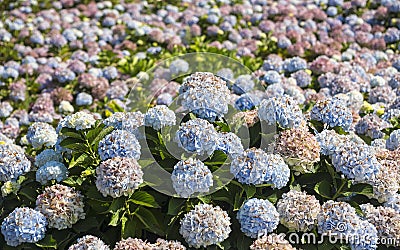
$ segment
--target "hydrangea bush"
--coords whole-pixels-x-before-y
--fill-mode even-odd
[[[400,28],[399,23],[400,5],[398,0],[337,0],[285,1],[246,0],[144,1],[106,1],[39,0],[35,1],[2,1],[0,23],[0,249],[148,249],[152,250],[195,249],[270,249],[339,250],[400,249]],[[311,233],[317,240],[310,242]]]

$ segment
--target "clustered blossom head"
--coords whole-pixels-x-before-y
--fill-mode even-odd
[[[364,218],[376,227],[378,233],[378,237],[382,238],[391,239],[398,239],[400,235],[400,214],[396,212],[393,208],[380,206],[376,207],[370,204],[362,204],[360,206],[362,210],[365,215]]]
[[[208,168],[204,163],[197,159],[189,158],[190,159],[180,161],[175,165],[171,177],[173,187],[177,194],[183,198],[187,198],[191,196],[196,193],[204,193],[208,192],[210,187],[213,186],[213,177],[211,172]]]
[[[320,211],[321,207],[318,200],[313,195],[309,195],[304,192],[294,190],[290,190],[288,193],[284,193],[282,197],[277,204],[277,210],[280,216],[280,222],[288,228],[298,231],[305,232],[313,229],[316,224],[317,216]]]
[[[318,232],[321,234],[326,234],[331,235],[338,239],[347,240],[352,249],[376,249],[377,247],[378,232],[374,224],[363,220],[356,214],[356,210],[347,203],[330,200],[323,204],[317,218],[318,222]]]
[[[98,148],[98,152],[102,161],[115,157],[125,157],[132,158],[136,160],[140,159],[141,151],[141,147],[138,141],[135,136],[129,132],[125,130],[115,130],[109,134],[99,142]]]
[[[127,196],[131,195],[143,182],[143,172],[140,166],[135,159],[130,158],[114,157],[102,162],[96,169],[96,186],[99,191],[105,196],[109,195],[114,198],[121,197],[122,195]]]
[[[77,243],[74,244],[69,247],[68,250],[83,250],[81,249],[90,250],[110,250],[110,247],[103,242],[102,240],[95,236],[90,235],[86,235],[82,237],[77,239]]]
[[[277,249],[282,250],[293,250],[297,249],[293,247],[288,241],[284,239],[284,236],[275,234],[276,233],[270,233],[272,234],[265,235],[261,237],[254,241],[252,245],[250,246],[250,250],[273,250]]]
[[[176,124],[176,117],[174,111],[170,110],[167,106],[163,105],[158,105],[152,108],[151,108],[146,112],[144,120],[146,126],[152,127],[156,130],[160,130],[162,128],[166,126],[172,126]]]
[[[389,207],[393,209],[398,213],[400,214],[400,194],[398,194],[396,193],[388,198],[386,202],[383,204],[385,207]]]
[[[368,181],[372,181],[379,172],[382,167],[375,156],[370,146],[364,145],[360,145],[350,141],[340,144],[340,146],[332,155],[332,163],[336,170],[344,174],[347,178],[352,179],[359,182]]]
[[[229,156],[233,158],[237,155],[241,154],[244,150],[241,140],[237,135],[231,132],[221,132],[223,133],[219,133],[218,140],[218,144],[216,149],[222,151]]]
[[[228,108],[230,93],[225,81],[209,72],[196,72],[185,79],[182,84],[179,90],[179,97],[181,101],[181,105],[187,110],[195,114],[200,118],[206,119],[213,122],[218,117],[223,117],[228,112]]]
[[[154,243],[155,249],[164,250],[186,250],[186,247],[182,245],[179,241],[167,240],[163,240],[165,239],[158,238],[155,244]]]
[[[352,113],[344,104],[340,99],[335,98],[325,99],[327,100],[318,101],[313,107],[310,115],[311,119],[321,122],[332,128],[337,127],[342,127],[345,131],[349,131],[353,121]]]
[[[41,213],[30,208],[24,207],[17,207],[4,219],[1,225],[1,231],[7,244],[7,245],[15,247],[23,243],[35,243],[39,241],[45,237],[46,228],[47,222],[46,217]]]
[[[31,163],[25,155],[23,150],[20,146],[9,143],[0,140],[0,181],[6,182],[4,181],[17,180],[18,177],[31,170]]]
[[[43,146],[47,147],[51,147],[55,145],[57,141],[57,134],[55,129],[50,125],[46,123],[40,122],[34,122],[29,128],[27,134],[27,138],[29,143],[35,148],[39,148],[39,149]]]
[[[190,120],[180,125],[178,130],[175,136],[175,140],[181,148],[190,153],[196,153],[201,155],[213,153],[217,146],[218,138],[218,134],[212,124],[205,120],[199,118],[195,118],[197,119]]]
[[[63,163],[56,161],[49,161],[44,164],[44,165],[40,166],[36,173],[36,181],[40,182],[43,185],[52,180],[57,180],[55,181],[60,182],[66,179],[68,175],[68,170]]]
[[[206,247],[215,244],[219,243],[227,239],[231,231],[230,225],[231,225],[230,219],[227,212],[223,211],[219,206],[214,206],[207,204],[199,204],[194,207],[191,211],[184,215],[180,223],[181,226],[179,231],[185,240],[190,246],[195,248]]]
[[[294,171],[302,173],[316,172],[313,165],[320,160],[320,151],[321,149],[314,135],[310,133],[304,128],[293,128],[291,129],[282,131],[276,139],[275,152],[279,154],[284,158],[286,163],[291,166]]]
[[[358,135],[361,135],[368,136],[373,139],[376,139],[384,137],[384,132],[383,134],[382,130],[391,127],[391,125],[389,122],[383,120],[376,115],[374,114],[369,114],[365,116],[360,120],[359,120],[355,127],[355,130]]]
[[[267,99],[262,100],[259,106],[258,111],[258,115],[260,120],[265,122],[269,125],[275,125],[276,123],[280,126],[284,128],[290,128],[299,127],[302,121],[304,120],[303,115],[297,103],[290,96],[284,95],[285,96],[274,97]]]
[[[36,202],[36,210],[42,213],[47,219],[49,228],[55,228],[61,230],[66,228],[70,228],[79,220],[85,218],[84,206],[83,197],[78,190],[77,192],[72,188],[60,184],[56,184],[45,188],[44,192],[37,197]]]
[[[64,126],[65,127],[74,129],[79,130],[83,130],[91,128],[95,123],[96,122],[95,117],[91,114],[81,111],[68,116],[67,116],[62,120],[59,123],[57,129],[58,134]]]
[[[151,250],[153,249],[153,245],[147,242],[142,240],[143,239],[134,238],[128,237],[130,238],[123,239],[117,242],[114,248],[114,250]]]
[[[145,115],[138,111],[136,112],[116,112],[114,113],[109,117],[103,120],[103,122],[107,127],[110,126],[114,127],[116,129],[122,130],[126,130],[136,135],[137,135],[138,131],[137,130],[138,128],[144,125],[144,119]]]
[[[389,137],[386,141],[386,148],[390,150],[395,150],[400,148],[400,129],[393,131],[389,136]]]
[[[44,165],[45,164],[50,161],[55,161],[62,162],[63,160],[61,153],[56,151],[53,149],[45,149],[35,157],[35,163],[34,161],[35,166],[39,167]]]
[[[241,154],[234,157],[231,163],[230,171],[239,182],[246,184],[251,184],[255,185],[262,184],[271,184],[273,188],[277,188],[279,189],[285,186],[289,180],[290,172],[289,168],[286,164],[281,156],[274,154],[268,154],[260,149],[255,148],[251,148],[246,150]]]
[[[270,201],[256,198],[253,198],[246,201],[239,210],[237,214],[237,218],[241,226],[241,231],[249,237],[253,238],[257,238],[266,235],[276,229],[279,223],[279,214],[274,206]]]

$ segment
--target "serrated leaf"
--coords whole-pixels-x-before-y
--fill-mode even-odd
[[[181,209],[182,207],[185,203],[185,199],[171,198],[168,204],[168,214],[171,215],[177,215]]]
[[[83,164],[87,162],[91,158],[87,154],[83,152],[79,157],[75,159],[75,158],[74,156],[70,162],[68,167],[71,168],[72,168],[79,164]]]
[[[66,138],[60,142],[60,146],[67,148],[69,148],[66,146],[73,144],[85,143],[85,141],[84,140],[70,137],[68,137]]]
[[[315,185],[314,190],[320,195],[325,198],[330,199],[331,199],[330,194],[331,196],[331,187],[330,185],[331,183],[325,180],[320,182]]]
[[[114,127],[110,126],[109,127],[105,127],[93,140],[94,141],[90,142],[91,145],[96,147],[97,149],[98,144],[100,141],[101,140],[108,134],[112,131],[113,131]]]
[[[131,197],[128,201],[132,202],[138,205],[154,208],[158,208],[160,207],[153,196],[148,193],[144,191],[136,191]]]
[[[135,215],[143,224],[146,228],[149,231],[159,235],[163,235],[163,231],[162,231],[158,222],[156,218],[153,213],[149,210],[144,208],[145,207],[140,207],[136,213],[135,214]]]
[[[91,143],[102,130],[103,130],[105,126],[103,123],[99,123],[101,124],[98,124],[95,128],[88,131],[86,135],[86,137],[89,143]]]

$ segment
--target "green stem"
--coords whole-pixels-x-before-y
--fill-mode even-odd
[[[339,196],[341,195],[341,192],[346,183],[347,182],[342,180],[342,184],[341,185],[334,196],[331,198],[334,200]]]

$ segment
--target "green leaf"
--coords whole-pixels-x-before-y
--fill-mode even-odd
[[[371,185],[362,183],[360,183],[358,184],[352,185],[348,190],[347,192],[342,193],[342,195],[347,196],[349,196],[353,194],[359,194],[369,196],[373,194],[373,188]]]
[[[47,234],[42,240],[36,243],[36,246],[44,248],[52,248],[57,249],[57,241],[53,238],[51,234]]]
[[[63,132],[62,135],[67,137],[68,138],[72,138],[76,139],[83,140],[82,136],[80,135],[82,134],[80,134],[75,131],[73,132]]]
[[[253,197],[255,195],[256,191],[256,187],[252,185],[244,185],[243,187],[246,193],[247,199],[249,199]]]
[[[67,146],[71,145],[85,143],[84,140],[70,137],[68,137],[66,138],[60,142],[60,146],[67,148],[71,148]]]
[[[99,123],[96,127],[92,129],[87,132],[86,137],[89,143],[91,143],[96,137],[103,129],[106,126],[102,123]]]
[[[181,211],[182,207],[185,203],[185,199],[172,198],[169,200],[168,207],[168,214],[171,215],[176,215]]]
[[[97,147],[99,142],[108,134],[112,131],[113,131],[114,127],[110,126],[105,128],[104,128],[90,143],[92,146],[96,146]]]
[[[330,194],[331,196],[331,187],[330,185],[331,183],[325,180],[320,182],[315,185],[314,190],[320,195],[325,198],[330,199],[331,199]]]
[[[149,231],[159,235],[163,235],[164,234],[160,227],[160,226],[156,218],[153,213],[149,210],[144,208],[145,207],[139,207],[138,211],[135,214],[135,215],[143,224],[146,228]]]
[[[87,155],[84,151],[80,156],[75,159],[75,156],[72,158],[70,162],[68,167],[71,168],[72,168],[79,164],[80,165],[82,165],[89,162],[90,158],[89,155]]]
[[[76,224],[73,225],[73,229],[79,233],[89,231],[89,230],[98,226],[98,222],[95,217],[88,217],[83,220],[79,220]]]
[[[132,202],[138,205],[154,208],[158,208],[160,207],[153,196],[148,193],[144,191],[136,191],[131,197],[128,201]]]
[[[110,226],[117,226],[120,218],[120,215],[121,209],[118,210],[114,213],[113,214],[109,223]]]
[[[223,122],[217,122],[219,121],[215,122],[214,122],[220,129],[221,132],[229,132],[231,131],[229,125]]]

